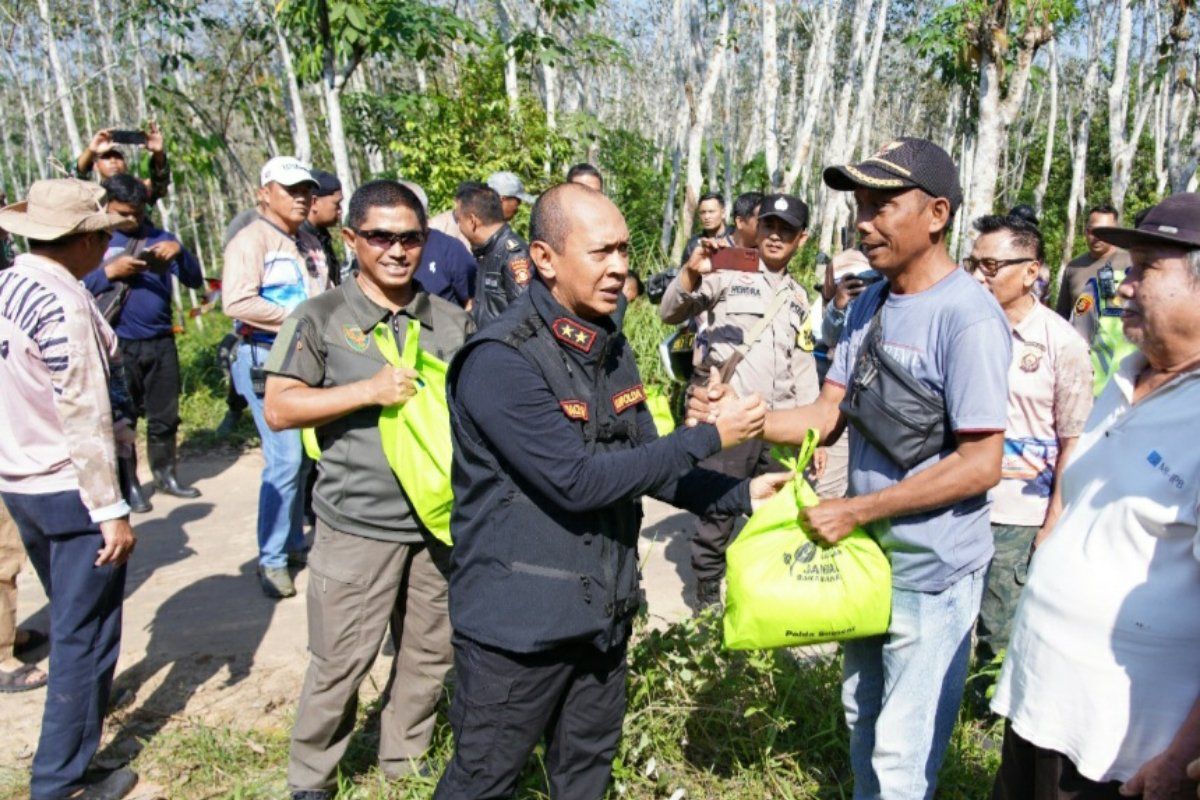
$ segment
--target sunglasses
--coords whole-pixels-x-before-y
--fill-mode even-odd
[[[986,277],[994,277],[1005,267],[1023,263],[1028,263],[1035,260],[1031,258],[997,259],[979,259],[972,257],[968,257],[963,260],[963,266],[970,272],[981,271]]]
[[[385,250],[389,250],[397,244],[406,249],[412,249],[423,243],[425,239],[425,233],[420,230],[393,231],[373,229],[371,230],[355,230],[356,234],[366,240],[371,246]]]

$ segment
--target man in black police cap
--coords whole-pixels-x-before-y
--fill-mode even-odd
[[[338,265],[346,263],[346,259],[338,260],[330,230],[341,225],[343,192],[340,181],[335,174],[313,168],[311,172],[317,184],[308,218],[302,225],[301,229],[311,233],[321,244],[326,257],[331,282],[340,285],[343,277],[342,268]]]
[[[598,800],[605,794],[625,712],[626,645],[640,600],[637,547],[641,515],[637,498],[647,494],[692,510],[750,511],[751,498],[768,498],[787,478],[786,472],[743,481],[694,468],[700,460],[755,435],[765,409],[759,397],[726,402],[715,425],[703,424],[658,439],[631,347],[611,320],[628,273],[628,230],[621,214],[609,199],[589,188],[567,182],[541,195],[531,217],[531,256],[540,277],[498,319],[468,342],[452,362],[447,384],[454,439],[452,557],[449,598],[457,682],[450,713],[456,751],[433,796],[439,800],[510,797],[528,757],[544,734],[550,795],[555,800]]]
[[[793,195],[774,194],[757,198],[760,206],[755,226],[756,270],[713,270],[713,256],[730,245],[729,237],[701,239],[687,262],[667,288],[660,307],[660,316],[667,324],[679,324],[698,317],[703,319],[702,356],[691,384],[702,386],[717,372],[742,396],[758,393],[773,411],[813,402],[819,390],[808,325],[809,305],[804,289],[788,272],[788,265],[807,238],[808,207]],[[699,519],[691,545],[692,565],[697,581],[697,605],[702,608],[720,604],[720,584],[725,572],[725,554],[737,517],[719,512]],[[781,469],[762,440],[752,440],[713,456],[702,466],[741,479]]]

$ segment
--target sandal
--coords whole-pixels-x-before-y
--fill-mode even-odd
[[[24,633],[26,637],[24,641],[15,643],[13,647],[14,655],[18,656],[38,650],[48,642],[48,638],[47,634],[37,630],[25,629],[20,629],[17,633]]]
[[[25,664],[12,671],[0,670],[0,693],[15,693],[33,690],[45,686],[48,680],[46,673],[40,671],[35,664]],[[32,682],[25,680],[35,673],[41,676]]]

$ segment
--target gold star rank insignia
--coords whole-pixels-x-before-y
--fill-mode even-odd
[[[584,353],[589,353],[594,345],[597,335],[596,331],[592,330],[581,324],[565,318],[557,318],[551,326],[551,330],[556,339],[574,349]]]

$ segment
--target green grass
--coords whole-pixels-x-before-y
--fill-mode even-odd
[[[690,798],[821,800],[849,797],[852,785],[840,696],[841,662],[835,658],[800,660],[788,651],[733,653],[719,648],[719,620],[708,616],[679,623],[659,632],[639,629],[629,655],[628,704],[624,734],[614,766],[610,798],[666,798],[682,787]],[[146,779],[165,787],[172,800],[211,798],[277,798],[285,795],[289,728],[250,731],[187,720],[172,723],[147,743],[133,765]],[[987,798],[998,760],[999,725],[976,716],[967,703],[962,713],[940,778],[940,798]],[[430,797],[436,779],[387,782],[373,765],[378,743],[378,704],[361,710],[359,724],[343,763],[338,798],[360,800],[415,800]],[[548,797],[538,752],[523,773],[517,797],[523,800]],[[438,776],[450,754],[451,740],[442,708],[430,760]],[[0,771],[0,798],[20,798],[24,774]]]
[[[195,320],[190,320],[184,333],[176,337],[179,354],[182,387],[180,401],[180,441],[185,447],[202,449],[224,444],[240,448],[259,445],[259,438],[248,410],[244,412],[232,435],[226,440],[219,439],[214,433],[226,412],[226,396],[227,378],[224,368],[218,363],[217,352],[218,344],[232,329],[232,322],[220,312],[212,312],[203,316],[204,328],[200,329]]]

